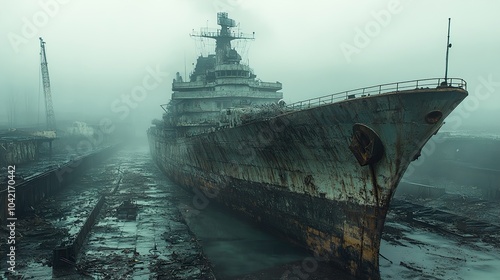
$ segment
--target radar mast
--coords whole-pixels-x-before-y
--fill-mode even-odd
[[[236,33],[230,29],[237,26],[234,20],[229,18],[227,12],[218,12],[217,15],[217,23],[222,28],[215,30],[207,28],[202,28],[199,33],[194,33],[190,35],[194,37],[210,38],[216,40],[216,46],[215,50],[216,58],[216,65],[227,64],[237,64],[241,61],[241,57],[235,49],[231,48],[231,41],[236,39],[240,39],[253,40],[255,33],[250,34]]]

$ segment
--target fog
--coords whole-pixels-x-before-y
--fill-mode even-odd
[[[351,1],[217,0],[213,1],[173,0],[126,1],[120,0],[96,1],[44,0],[3,0],[0,15],[0,101],[0,126],[23,127],[45,122],[43,92],[40,82],[39,36],[45,40],[56,121],[77,120],[95,123],[106,117],[118,122],[130,123],[137,135],[144,134],[152,119],[161,118],[162,110],[159,105],[169,102],[172,82],[176,72],[189,74],[198,55],[207,52],[213,45],[197,42],[188,35],[202,27],[216,28],[216,12],[225,11],[240,24],[240,32],[255,33],[256,40],[247,43],[243,56],[262,81],[283,82],[283,92],[287,103],[360,87],[392,82],[444,76],[448,17],[452,18],[450,59],[448,76],[464,78],[467,82],[470,96],[453,114],[442,130],[455,131],[481,131],[500,134],[500,126],[496,121],[500,116],[500,55],[500,40],[498,36],[500,1],[407,1],[403,0]]]

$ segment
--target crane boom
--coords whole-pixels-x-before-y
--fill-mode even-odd
[[[51,94],[50,83],[48,68],[45,49],[45,43],[40,36],[40,42],[41,50],[40,54],[41,62],[41,71],[44,91],[45,101],[47,128],[49,130],[56,130],[55,116],[54,113]]]

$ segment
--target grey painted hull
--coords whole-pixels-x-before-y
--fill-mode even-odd
[[[392,195],[410,162],[418,157],[422,147],[441,126],[445,117],[467,96],[467,91],[457,88],[438,88],[409,90],[351,99],[312,108],[289,112],[270,118],[195,136],[178,138],[167,135],[166,131],[153,126],[148,132],[151,153],[158,166],[173,180],[192,191],[201,192],[207,197],[215,200],[263,224],[274,228],[315,253],[318,258],[328,260],[346,269],[356,276],[365,279],[379,279],[378,261],[380,240],[386,215]],[[383,146],[383,153],[377,161],[362,166],[352,152],[353,128],[357,123],[372,129]],[[438,111],[443,115],[434,123],[428,121],[428,113]]]

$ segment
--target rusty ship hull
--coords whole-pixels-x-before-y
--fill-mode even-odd
[[[463,87],[439,87],[433,88],[418,88],[407,90],[396,90],[376,95],[348,98],[342,101],[284,112],[275,116],[201,134],[179,137],[161,126],[151,127],[148,132],[151,154],[159,167],[174,181],[192,191],[200,193],[262,224],[273,228],[312,251],[318,259],[331,261],[363,279],[379,279],[379,245],[386,215],[391,199],[401,178],[411,161],[417,159],[424,144],[439,130],[445,118],[468,94]]]
[[[161,120],[155,120],[148,132],[151,155],[161,170],[178,184],[194,192],[193,206],[200,208],[208,200],[214,200],[268,227],[278,231],[289,239],[311,250],[319,260],[327,260],[363,279],[379,279],[379,251],[381,235],[390,201],[401,178],[411,161],[417,159],[423,146],[438,131],[446,117],[467,95],[466,84],[462,79],[430,79],[401,82],[351,90],[287,105],[283,102],[282,84],[278,82],[262,82],[248,65],[241,63],[242,58],[231,44],[231,40],[250,40],[255,37],[231,30],[239,25],[226,13],[217,13],[218,30],[203,29],[191,36],[216,40],[215,54],[199,56],[195,68],[186,81],[178,72],[172,83],[173,92],[169,103],[161,106],[165,111]]]

